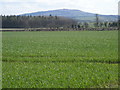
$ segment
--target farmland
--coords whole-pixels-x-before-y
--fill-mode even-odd
[[[2,87],[5,88],[77,88],[108,87],[117,87],[118,85],[118,31],[56,31],[52,32],[48,31],[46,32],[42,31],[44,32],[3,32],[2,35],[3,35],[2,40],[3,45],[2,48],[2,62],[3,60],[2,67]]]

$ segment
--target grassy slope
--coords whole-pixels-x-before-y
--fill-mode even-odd
[[[117,82],[118,68],[117,70],[118,65],[116,64],[108,64],[103,62],[117,62],[117,50],[118,52],[117,43],[117,31],[99,31],[101,32],[94,31],[90,32],[90,31],[77,32],[79,31],[73,32],[74,31],[70,32],[4,32],[3,35],[3,87],[28,87],[26,88],[35,87],[84,87],[110,87],[115,85],[115,87]],[[100,62],[102,63],[97,63],[95,62]],[[25,62],[28,61],[30,62]]]

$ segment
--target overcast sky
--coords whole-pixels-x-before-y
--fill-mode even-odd
[[[18,0],[0,0],[0,14],[5,15],[16,15],[25,13],[29,13],[33,12],[42,11],[52,10],[59,9],[76,9],[88,12],[101,14],[110,15],[117,15],[118,13],[118,1],[120,1],[120,0],[20,0],[22,1]]]

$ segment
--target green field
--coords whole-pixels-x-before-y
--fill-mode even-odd
[[[3,71],[2,76],[2,84],[3,88],[75,88],[91,88],[95,87],[102,88],[100,87],[114,88],[118,87],[118,31],[68,31],[70,32],[64,31],[55,31],[53,32],[3,32],[3,36],[2,41],[3,45],[2,50],[3,59],[2,68]]]

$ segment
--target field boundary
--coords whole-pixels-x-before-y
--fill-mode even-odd
[[[116,27],[114,28],[61,28],[63,29],[59,28],[4,28],[0,29],[0,31],[5,32],[11,31],[9,32],[16,31],[107,31],[116,30],[120,30]]]

